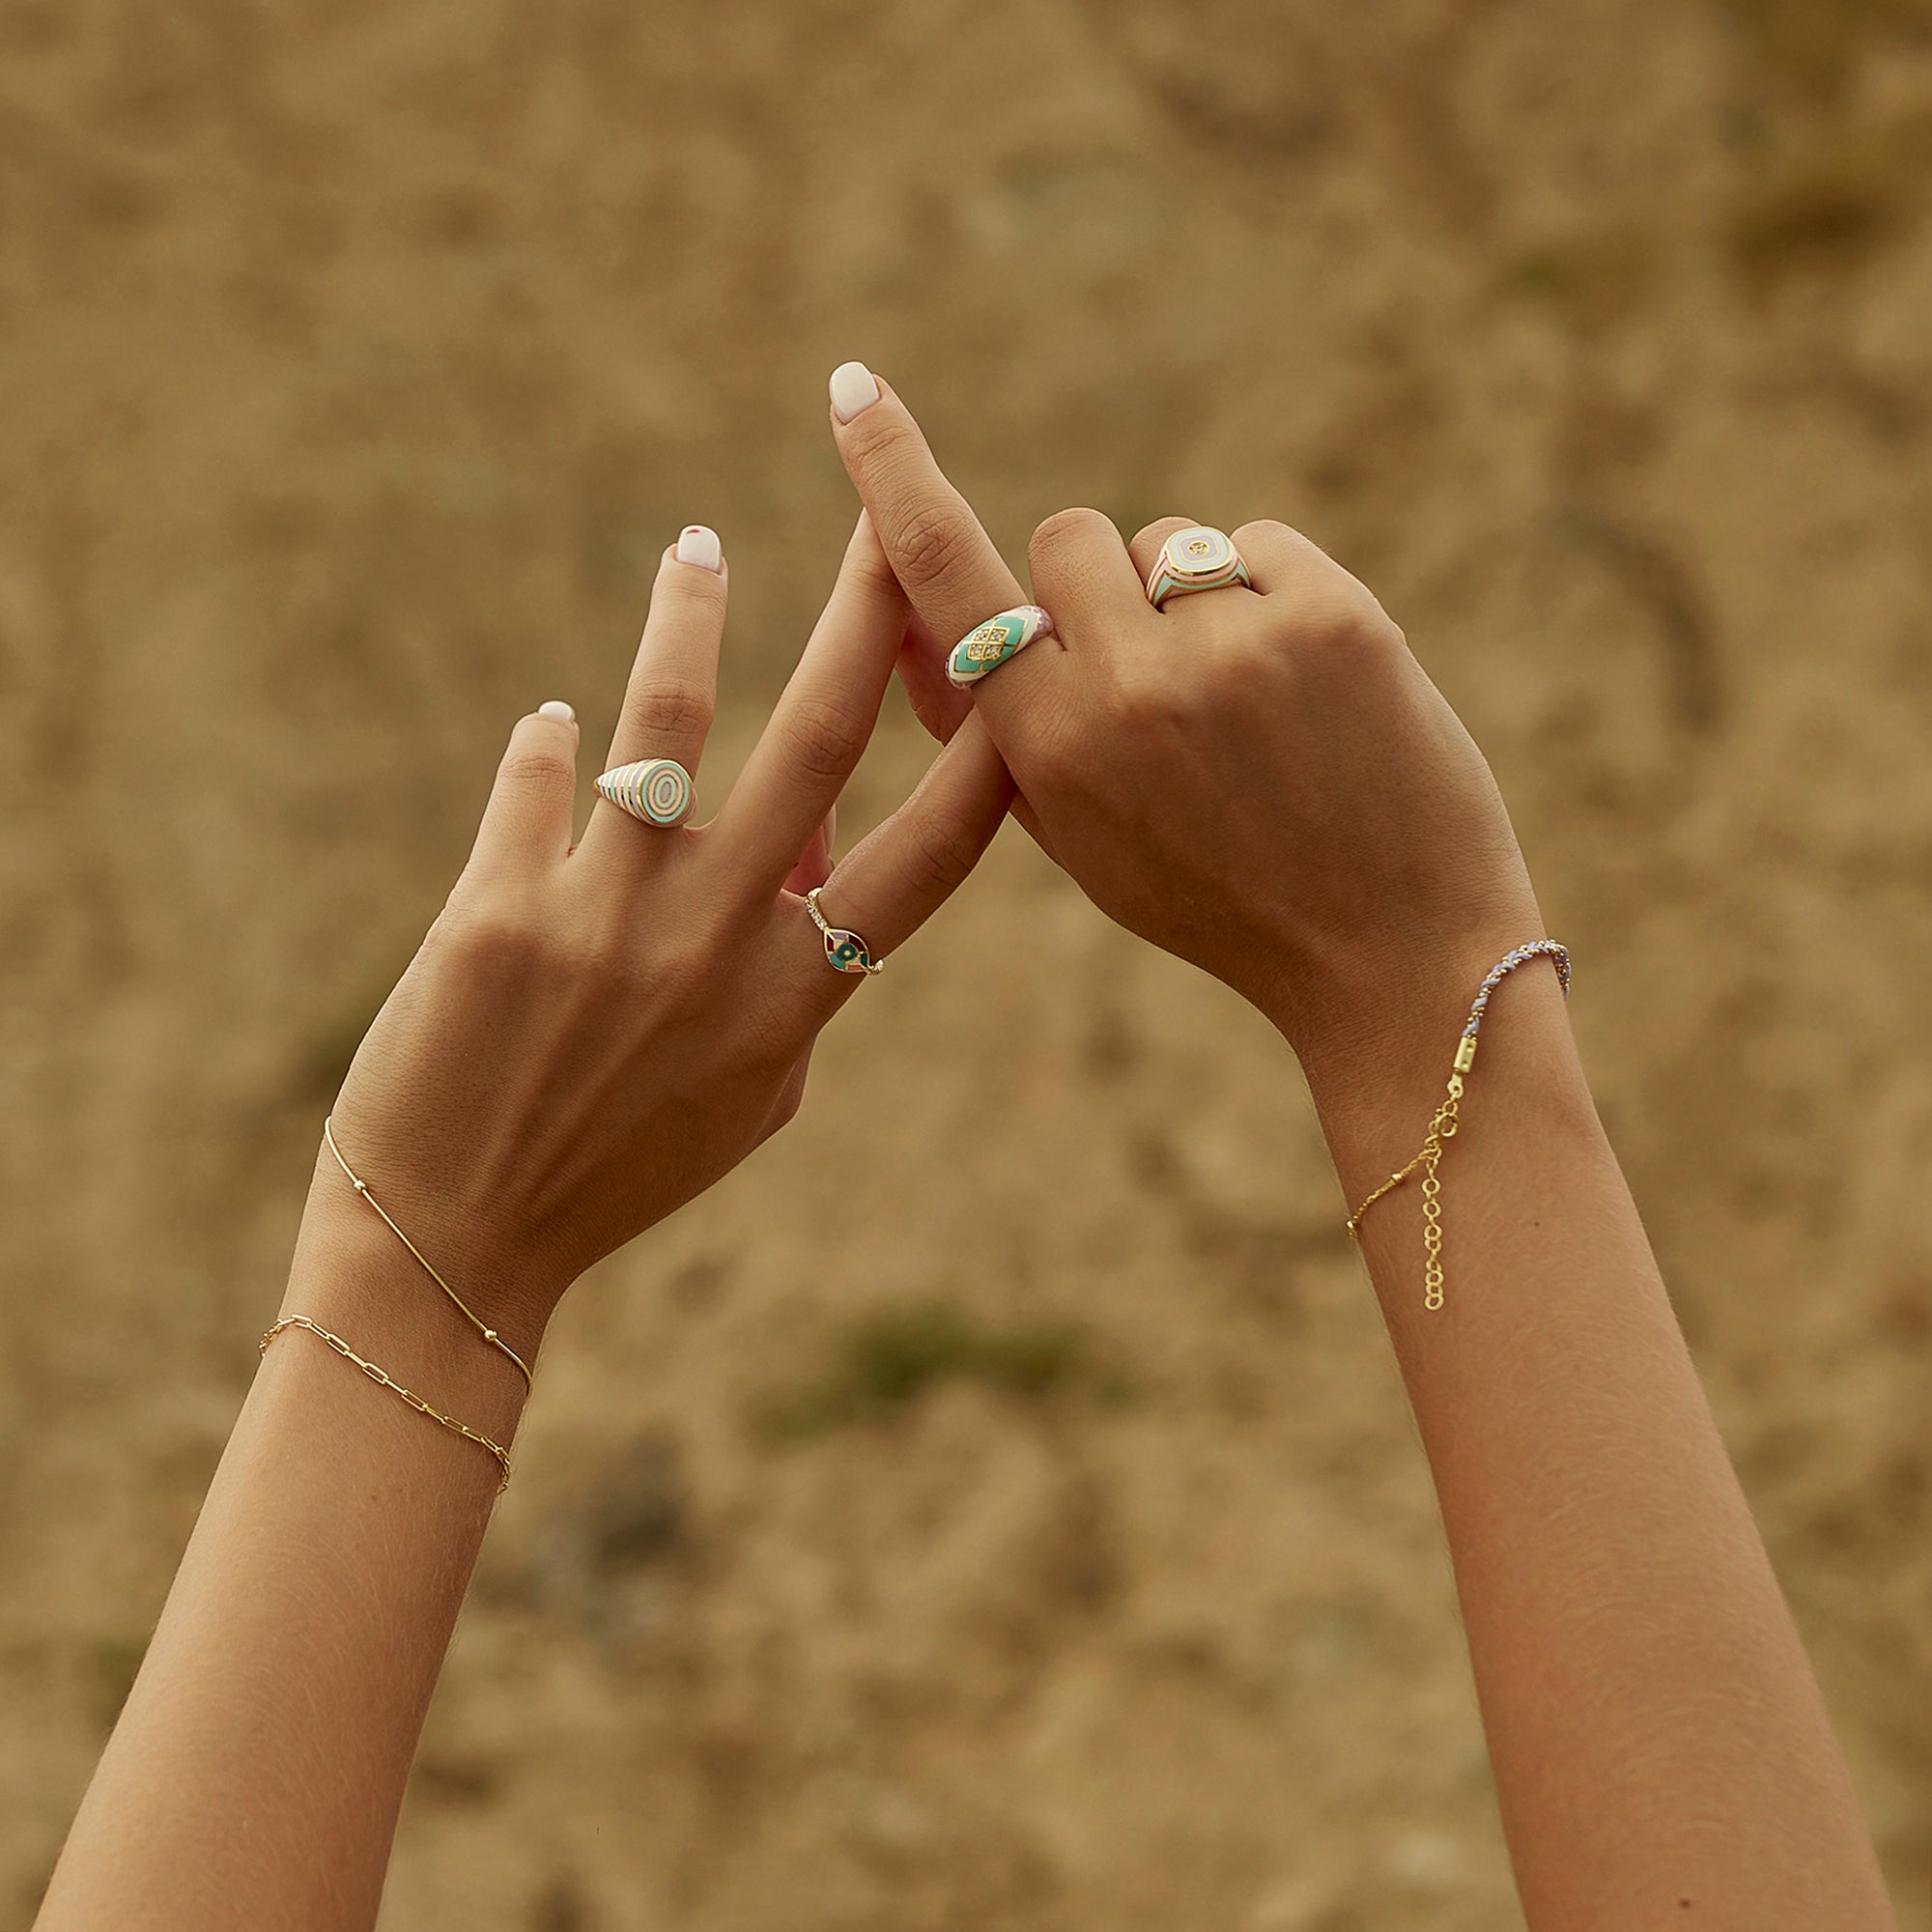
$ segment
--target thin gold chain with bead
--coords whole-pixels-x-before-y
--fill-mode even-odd
[[[365,1182],[351,1168],[333,1137],[331,1116],[325,1119],[325,1140],[330,1153],[355,1190],[378,1214],[468,1321],[485,1343],[508,1358],[522,1375],[527,1388],[533,1393],[533,1377],[530,1369],[518,1352],[503,1340],[498,1331],[477,1317],[377,1200]]]
[[[411,1407],[457,1435],[486,1450],[500,1466],[499,1494],[507,1489],[512,1471],[508,1451],[490,1437],[447,1415],[394,1379],[379,1366],[359,1355],[348,1343],[306,1316],[293,1315],[278,1320],[262,1337],[257,1349],[265,1357],[271,1343],[284,1331],[297,1327],[310,1332],[378,1384],[392,1391]]]
[[[1437,1311],[1444,1303],[1443,1225],[1438,1169],[1446,1144],[1458,1132],[1460,1106],[1465,1091],[1464,1077],[1473,1067],[1479,1037],[1489,999],[1503,978],[1531,959],[1548,956],[1555,966],[1561,989],[1567,1000],[1571,977],[1570,952],[1561,943],[1546,939],[1514,950],[1484,979],[1459,1042],[1443,1100],[1432,1120],[1422,1147],[1415,1156],[1369,1194],[1347,1221],[1349,1235],[1359,1242],[1359,1226],[1368,1209],[1421,1170],[1424,1259],[1424,1308]]]

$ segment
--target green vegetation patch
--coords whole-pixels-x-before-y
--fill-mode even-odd
[[[943,1380],[970,1378],[1023,1398],[1041,1399],[1070,1384],[1086,1366],[1080,1333],[1067,1325],[1030,1325],[1000,1331],[979,1327],[956,1308],[938,1302],[869,1314],[848,1328],[831,1370],[822,1378],[771,1401],[761,1419],[768,1434],[790,1440],[893,1415]]]

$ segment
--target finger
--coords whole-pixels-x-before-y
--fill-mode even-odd
[[[481,820],[470,864],[479,869],[530,872],[567,857],[572,834],[579,730],[571,706],[554,699],[515,724]]]
[[[651,605],[608,755],[610,768],[646,758],[672,758],[696,774],[715,710],[717,671],[727,601],[728,579],[717,534],[702,526],[692,526],[665,552],[652,591]]]
[[[942,744],[950,739],[972,709],[972,698],[965,690],[952,684],[945,672],[947,649],[940,645],[923,620],[913,611],[898,658],[897,672],[915,715],[927,731]]]
[[[1233,533],[1236,546],[1249,565],[1254,590],[1264,594],[1292,594],[1324,581],[1332,581],[1343,568],[1305,536],[1284,524],[1269,519],[1248,523]]]
[[[916,716],[933,737],[946,744],[974,709],[972,697],[945,675],[945,653],[915,611],[898,660],[897,672]],[[1052,839],[1025,796],[1014,797],[1009,811],[1052,861],[1059,864]]]
[[[970,718],[936,757],[911,797],[838,866],[818,903],[829,923],[857,932],[874,960],[882,960],[915,932],[967,877],[997,832],[1013,795],[1012,781],[981,718]],[[801,908],[798,917],[801,966],[835,1006],[857,984],[857,976],[833,972],[826,961],[822,940]]]
[[[1074,508],[1056,513],[1037,527],[1029,548],[1029,567],[1038,601],[1056,613],[1056,622],[1078,654],[1102,659],[1131,645],[1138,638],[1158,636],[1155,614],[1146,599],[1143,582],[1115,525],[1097,510]]]
[[[778,889],[816,827],[833,807],[868,741],[905,633],[906,604],[866,514],[861,513],[829,600],[783,694],[713,830],[722,857],[763,897]]]
[[[942,472],[914,418],[891,389],[860,364],[847,363],[835,373],[832,385],[833,432],[841,459],[871,517],[894,571],[941,650],[949,650],[986,618],[1029,601],[963,497]],[[993,686],[1001,687],[997,703],[1014,707],[1047,679],[1065,647],[1044,637],[974,688],[976,703]]]
[[[836,830],[836,807],[820,824],[784,882],[784,891],[801,895],[827,883],[832,870],[831,849]]]

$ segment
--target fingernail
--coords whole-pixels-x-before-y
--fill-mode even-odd
[[[560,700],[549,700],[539,706],[537,715],[547,719],[567,724],[575,724],[575,715],[573,707],[567,702]]]
[[[840,423],[848,422],[879,399],[880,391],[875,378],[862,361],[848,361],[836,368],[830,379],[830,402]]]
[[[704,526],[691,526],[680,533],[675,554],[678,561],[716,572],[720,571],[722,563],[722,543],[716,532]]]

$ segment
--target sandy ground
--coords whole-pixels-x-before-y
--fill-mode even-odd
[[[825,372],[854,355],[892,376],[1011,554],[1055,507],[1295,521],[1377,586],[1499,768],[1555,930],[1577,949],[1576,1025],[1723,1425],[1822,1676],[1909,1927],[1925,1928],[1932,1600],[1926,1436],[1932,1149],[1932,16],[1920,0],[1399,0],[1391,6],[825,0],[673,9],[603,0],[0,0],[0,1926],[24,1925],[153,1621],[272,1310],[322,1112],[356,1037],[453,877],[508,721],[563,695],[604,742],[659,545],[692,518],[724,532],[736,597],[714,798],[802,639],[853,510],[822,422]],[[580,1289],[562,1318],[411,1789],[384,1924],[390,1932],[963,1931],[1491,1932],[1518,1925],[1432,1497],[1294,1068],[1233,997],[1108,926],[1012,833],[967,892],[832,1031],[800,1125]],[[925,754],[900,706],[850,799],[848,834],[890,808]]]

